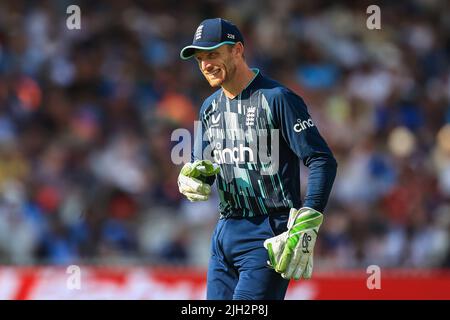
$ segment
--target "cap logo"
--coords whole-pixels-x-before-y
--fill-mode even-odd
[[[200,25],[197,29],[195,33],[195,40],[199,40],[202,36],[202,31],[204,26],[202,25]]]
[[[227,38],[235,40],[233,39],[235,39],[235,35],[233,34],[229,34],[228,32],[227,37]]]

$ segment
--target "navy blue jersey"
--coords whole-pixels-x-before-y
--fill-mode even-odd
[[[216,180],[220,200],[219,211],[222,216],[256,216],[289,211],[290,208],[311,207],[323,213],[336,173],[337,164],[329,148],[311,117],[303,100],[290,90],[277,82],[262,75],[256,68],[255,77],[243,91],[233,99],[227,98],[221,88],[204,101],[199,114],[201,129],[196,136],[191,160],[208,159],[220,165],[221,171]],[[310,169],[306,196],[302,204],[300,190],[300,160]]]

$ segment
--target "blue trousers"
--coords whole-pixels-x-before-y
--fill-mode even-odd
[[[261,216],[246,218],[223,218],[219,220],[213,233],[211,243],[211,255],[208,268],[207,279],[207,300],[284,300],[289,281],[282,278],[280,274],[268,267],[267,262],[269,260],[267,251],[263,245],[264,240],[286,231],[287,227],[288,213],[269,216]]]

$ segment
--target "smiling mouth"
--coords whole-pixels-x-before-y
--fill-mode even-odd
[[[206,74],[209,76],[213,76],[217,75],[220,71],[220,69],[217,69],[216,71]]]

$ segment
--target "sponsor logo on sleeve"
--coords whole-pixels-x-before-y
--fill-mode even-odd
[[[311,118],[307,119],[309,120],[304,120],[298,119],[296,124],[294,124],[293,129],[294,131],[299,133],[302,131],[315,126]]]

